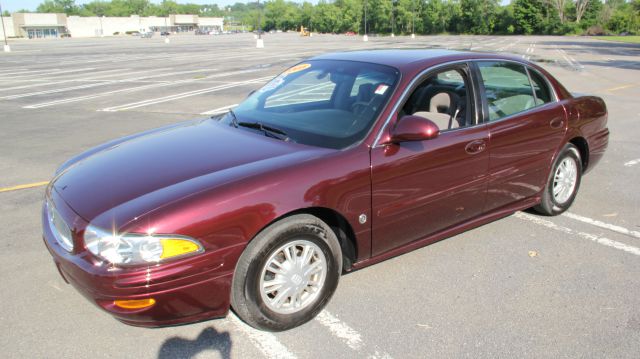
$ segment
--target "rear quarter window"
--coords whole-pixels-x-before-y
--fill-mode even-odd
[[[479,62],[478,65],[484,86],[487,103],[489,110],[489,120],[494,121],[532,108],[537,105],[527,71],[523,65],[507,62]]]

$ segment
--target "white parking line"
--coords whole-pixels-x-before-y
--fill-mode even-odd
[[[0,99],[9,100],[40,95],[64,92],[80,89],[92,88],[97,87],[120,83],[131,82],[139,80],[177,75],[183,74],[217,70],[215,69],[200,69],[196,70],[184,71],[164,73],[120,80],[111,80],[103,82],[75,86],[34,92],[0,97]],[[176,84],[182,81],[175,81]]]
[[[354,329],[324,309],[316,316],[315,320],[327,328],[334,336],[338,338],[354,351],[360,352],[365,345],[359,332]],[[371,359],[382,358],[389,359],[393,358],[389,354],[375,350],[373,354],[367,354],[366,357]]]
[[[328,328],[333,335],[340,339],[352,349],[358,352],[364,345],[360,334],[356,331],[325,310],[323,310],[317,315],[316,319],[319,323]]]
[[[228,110],[233,108],[237,106],[239,104],[231,104],[233,105],[229,105],[221,107],[215,109],[200,113],[202,115],[211,115],[223,113],[228,111]]]
[[[5,91],[28,88],[32,87],[49,86],[53,86],[65,83],[75,82],[90,81],[97,81],[102,78],[113,76],[112,72],[121,72],[117,76],[138,74],[143,73],[156,72],[160,70],[168,70],[172,68],[162,69],[156,69],[139,71],[135,71],[126,73],[122,73],[122,71],[130,70],[126,68],[124,69],[118,69],[98,71],[92,73],[92,76],[80,78],[71,78],[73,79],[51,81],[53,78],[43,78],[36,80],[29,80],[32,81],[39,81],[39,83],[4,88],[0,88],[0,91]],[[97,74],[103,74],[103,75],[99,76],[93,76],[93,75]],[[104,81],[118,81],[116,80],[101,80]],[[108,75],[105,75],[104,74],[109,73]]]
[[[550,221],[531,215],[521,212],[516,212],[513,217],[532,222],[567,234],[576,235],[582,238],[590,240],[599,244],[621,250],[634,255],[640,256],[640,248],[632,246],[603,237],[601,237],[583,232],[578,231],[558,225]]]
[[[55,69],[39,70],[29,70],[14,72],[3,73],[2,76],[8,76],[13,77],[11,76],[16,75],[28,73],[40,73],[55,70],[61,70],[58,68],[53,68]]]
[[[630,167],[640,163],[640,159],[634,159],[636,160],[629,161],[624,163],[625,168],[626,167]]]
[[[267,358],[288,359],[294,359],[297,357],[271,333],[254,329],[243,322],[233,313],[229,313],[228,318]]]
[[[58,71],[48,72],[44,75],[53,75],[69,73],[85,72],[88,71],[95,70],[95,68],[81,68],[77,69],[67,70],[62,70]],[[11,76],[10,79],[15,79],[19,81],[21,81],[25,78],[39,76],[43,76],[43,74],[39,73],[35,74],[36,73],[29,73],[31,74],[26,74],[15,76]]]
[[[579,221],[612,231],[640,239],[640,232],[627,229],[623,227],[611,224],[596,220],[586,217],[571,213],[565,212],[563,216]]]
[[[239,82],[211,87],[198,90],[181,93],[163,97],[150,99],[102,109],[98,111],[113,112],[122,111],[151,105],[171,101],[193,96],[214,92],[230,88],[246,85],[248,84],[264,82],[272,78],[272,76],[265,77]]]

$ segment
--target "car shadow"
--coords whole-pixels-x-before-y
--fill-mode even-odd
[[[218,352],[223,359],[231,359],[231,353],[232,341],[229,332],[219,332],[212,327],[208,327],[201,332],[194,340],[187,339],[180,337],[172,337],[166,340],[159,349],[158,355],[158,359],[181,358],[193,358],[200,353],[205,352]]]

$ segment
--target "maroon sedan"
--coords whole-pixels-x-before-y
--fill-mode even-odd
[[[318,56],[286,70],[227,114],[209,119],[181,123],[112,141],[72,158],[61,167],[47,189],[43,212],[44,240],[62,276],[92,302],[125,323],[141,326],[173,325],[227,315],[230,306],[249,325],[268,330],[287,330],[311,319],[327,304],[337,286],[341,273],[370,265],[531,207],[548,216],[564,212],[574,200],[583,174],[600,160],[608,143],[607,112],[600,97],[574,97],[541,67],[514,57],[449,51],[395,50],[339,53]]]

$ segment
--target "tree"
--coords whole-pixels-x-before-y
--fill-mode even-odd
[[[46,0],[37,7],[37,12],[44,13],[64,13],[68,15],[77,15],[79,10],[75,3],[75,0]]]
[[[498,0],[461,0],[462,16],[462,21],[459,25],[460,32],[476,34],[491,34],[495,25],[498,2]]]
[[[541,31],[544,18],[542,3],[538,0],[516,0],[513,4],[513,14],[515,22],[514,27],[516,33],[526,34],[529,35]]]
[[[558,15],[558,17],[561,23],[564,23],[566,19],[565,11],[567,6],[568,2],[567,0],[545,0],[545,3],[549,5],[554,9],[555,9]]]
[[[313,22],[319,31],[325,33],[336,33],[340,31],[341,23],[341,12],[339,8],[333,3],[328,3],[322,0],[316,5],[315,11],[313,15]]]
[[[589,1],[590,0],[576,0],[575,4],[576,12],[576,23],[580,23],[580,21],[588,5]]]

